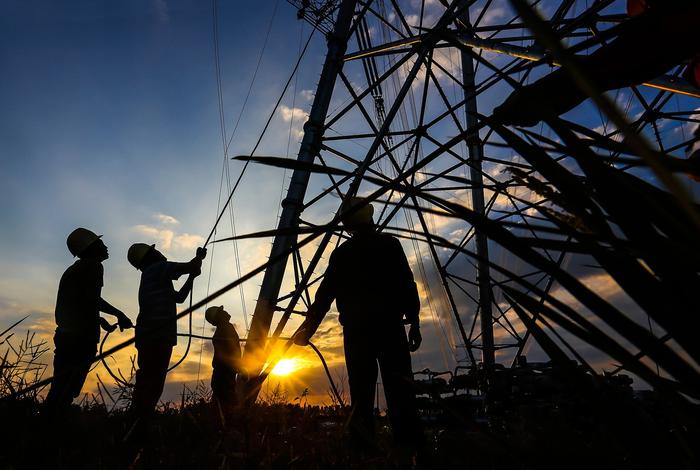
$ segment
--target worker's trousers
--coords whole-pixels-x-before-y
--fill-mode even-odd
[[[404,325],[398,324],[369,328],[365,326],[344,326],[344,349],[350,389],[352,409],[349,425],[350,436],[355,443],[370,444],[374,439],[374,427],[373,414],[378,368],[381,373],[388,414],[394,438],[398,443],[411,446],[421,445],[423,440],[422,430],[418,416],[414,388],[410,354]]]
[[[173,346],[166,342],[150,342],[137,344],[138,356],[138,367],[133,395],[133,411],[138,417],[147,418],[151,417],[162,394],[172,353]]]
[[[68,408],[72,402],[74,398],[78,397],[83,386],[97,351],[97,343],[91,338],[86,339],[79,336],[68,335],[57,332],[54,336],[54,343],[55,347],[53,364],[54,372],[54,377],[45,401],[49,413],[57,413]]]
[[[237,375],[235,370],[220,366],[214,366],[212,373],[211,382],[212,397],[216,405],[224,418],[228,419],[233,415],[237,401],[236,390],[236,383]]]

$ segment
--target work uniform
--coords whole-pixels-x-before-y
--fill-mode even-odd
[[[214,350],[214,355],[212,363],[213,370],[211,380],[211,387],[214,400],[219,405],[224,416],[228,416],[232,413],[236,403],[236,378],[239,366],[241,355],[241,349],[238,335],[233,325],[227,322],[217,327],[212,339]]]
[[[423,439],[417,413],[410,354],[403,322],[417,323],[420,303],[413,275],[399,241],[392,236],[368,229],[356,232],[352,238],[341,245],[331,255],[328,267],[309,311],[310,322],[318,325],[335,299],[344,336],[344,347],[352,404],[350,423],[351,436],[362,442],[372,440],[374,435],[373,406],[378,367],[381,372],[390,422],[396,441],[407,444],[417,444]]]
[[[162,393],[173,348],[177,343],[177,312],[176,303],[183,301],[174,289],[173,282],[185,274],[192,274],[197,268],[191,263],[170,262],[163,259],[153,263],[143,269],[139,289],[139,312],[136,325],[136,347],[138,351],[138,366],[133,397],[133,408],[138,415],[147,416],[153,412]]]
[[[99,308],[104,271],[101,262],[94,259],[79,259],[62,274],[59,285],[55,310],[55,318],[57,326],[54,337],[55,350],[54,355],[54,378],[46,399],[47,406],[54,411],[68,407],[74,398],[79,395],[97,351],[97,346],[100,336],[100,323]]]

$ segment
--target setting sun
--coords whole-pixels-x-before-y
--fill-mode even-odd
[[[287,376],[291,374],[295,371],[300,368],[297,360],[293,358],[289,359],[281,359],[272,370],[270,374],[277,376]]]

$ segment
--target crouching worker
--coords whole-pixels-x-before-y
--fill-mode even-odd
[[[206,320],[216,328],[212,339],[214,350],[212,365],[213,369],[211,381],[212,397],[224,426],[231,417],[234,411],[236,403],[236,380],[241,354],[240,339],[234,325],[230,323],[230,315],[224,310],[223,306],[214,306],[207,309],[205,313]]]
[[[177,313],[176,304],[184,302],[191,290],[194,278],[200,274],[202,261],[206,255],[206,249],[198,247],[196,255],[191,261],[185,263],[171,262],[152,245],[138,243],[131,246],[127,256],[130,263],[142,273],[138,292],[139,310],[136,326],[136,346],[138,354],[132,409],[138,421],[147,422],[152,415],[162,393],[173,348],[177,342]],[[186,274],[190,275],[179,291],[174,290],[173,281]]]
[[[77,228],[67,237],[67,245],[71,254],[78,258],[62,275],[59,285],[55,310],[55,317],[57,326],[54,338],[55,349],[54,360],[54,378],[45,401],[47,412],[51,417],[61,414],[68,409],[74,399],[79,395],[95,357],[100,336],[100,327],[113,329],[106,320],[100,316],[100,311],[117,317],[120,330],[133,327],[132,323],[124,313],[110,304],[101,297],[104,269],[102,264],[109,256],[107,248],[98,235],[84,228]]]

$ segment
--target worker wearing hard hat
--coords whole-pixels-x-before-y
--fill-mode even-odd
[[[341,206],[340,221],[353,236],[333,251],[325,274],[307,314],[307,319],[294,336],[295,344],[306,345],[335,299],[340,322],[343,327],[344,347],[352,405],[349,427],[351,442],[361,448],[374,446],[373,408],[378,365],[381,371],[389,417],[395,439],[398,443],[414,447],[423,442],[415,398],[410,353],[417,350],[422,340],[419,327],[419,315],[420,303],[414,278],[400,243],[395,237],[378,232],[374,227],[372,206],[364,198],[350,198]],[[411,324],[407,339],[404,324]]]
[[[211,381],[212,397],[220,412],[220,416],[224,417],[224,422],[232,416],[236,403],[236,378],[239,370],[241,354],[240,339],[234,325],[230,323],[230,316],[223,306],[212,306],[205,311],[205,318],[210,324],[216,327],[212,340],[214,351],[214,356],[212,362],[212,374]]]
[[[127,257],[129,262],[142,273],[138,292],[139,310],[136,326],[136,347],[138,351],[138,363],[132,405],[134,412],[139,418],[149,418],[153,412],[162,393],[173,348],[177,342],[177,314],[176,303],[184,302],[191,290],[194,278],[200,274],[202,261],[206,255],[206,249],[198,247],[196,255],[191,261],[185,263],[171,262],[152,245],[136,243],[129,248]],[[179,291],[174,290],[173,281],[186,274],[190,275]]]
[[[54,357],[54,377],[45,402],[49,413],[54,414],[62,412],[69,407],[73,399],[79,395],[97,351],[97,347],[100,337],[100,326],[110,331],[114,328],[100,315],[100,311],[116,317],[121,330],[133,327],[131,320],[121,311],[100,297],[103,284],[103,261],[109,258],[108,250],[100,236],[85,228],[77,228],[67,237],[67,245],[71,254],[78,258],[62,275],[59,285],[55,309],[55,317],[57,326],[54,337],[55,350]]]

